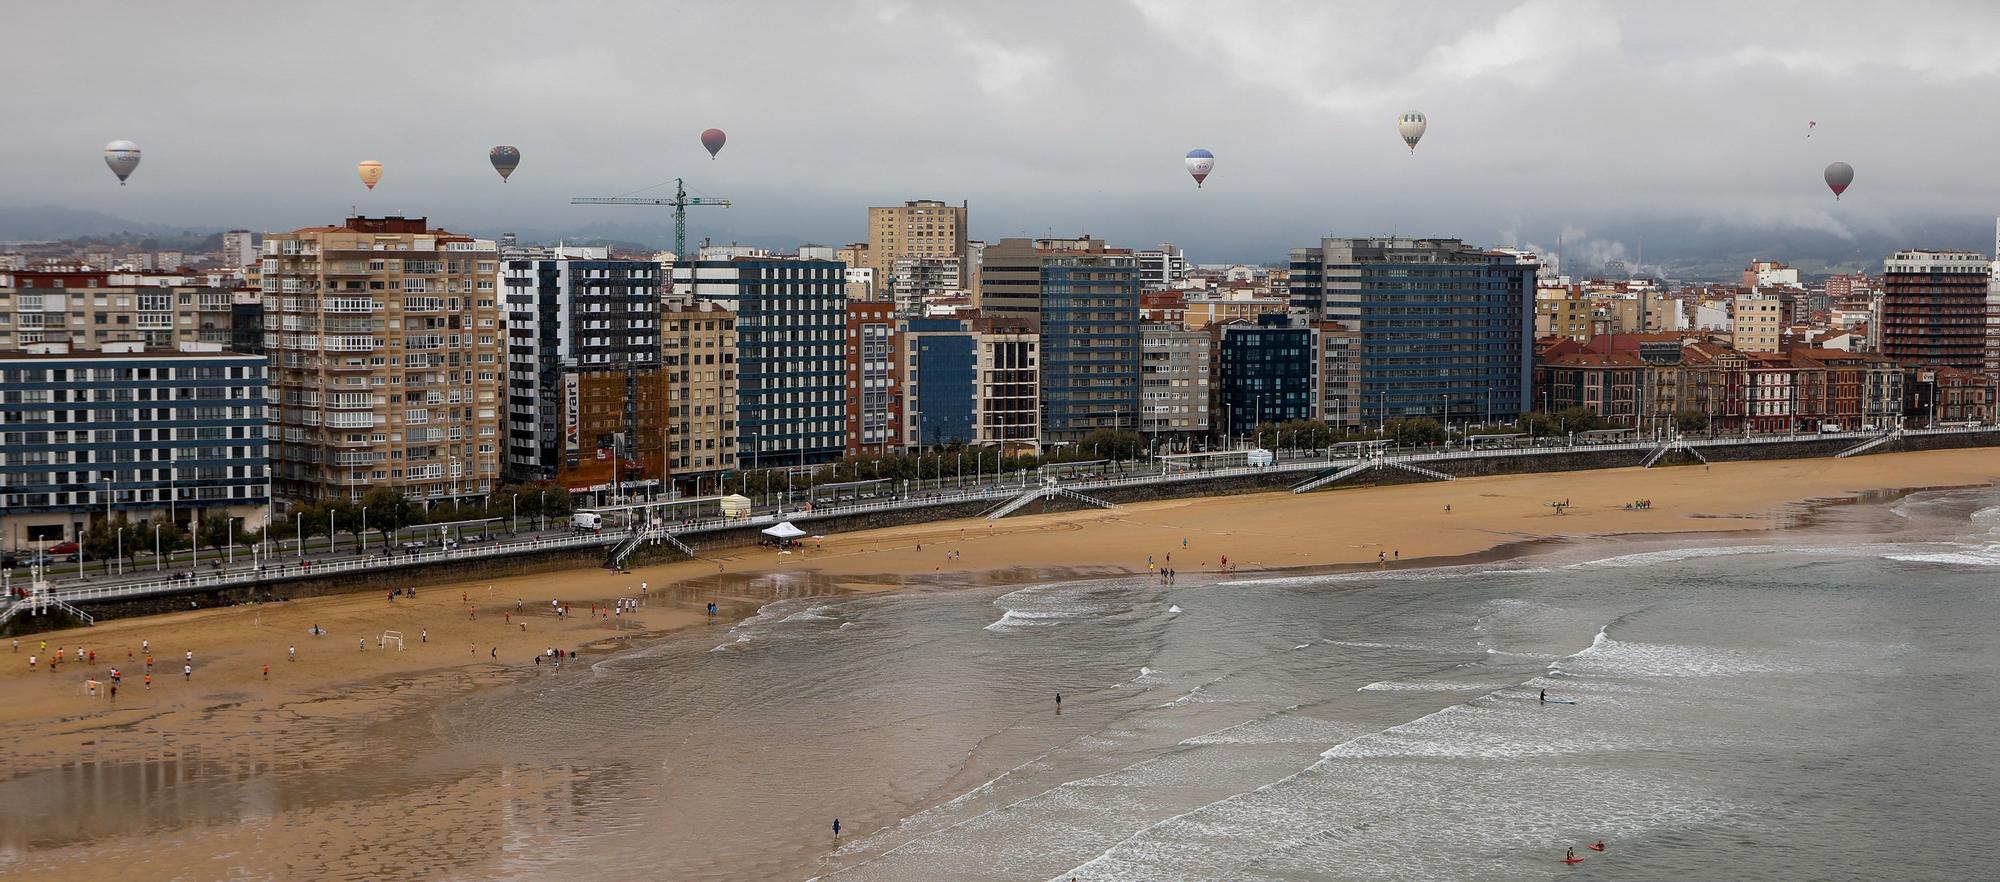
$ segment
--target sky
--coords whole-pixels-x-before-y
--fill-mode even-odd
[[[1471,2],[1103,0],[1096,2],[469,2],[294,4],[184,0],[172,3],[21,3],[6,14],[16,38],[0,58],[8,132],[0,144],[0,206],[63,206],[167,225],[285,229],[336,221],[348,212],[421,214],[450,229],[558,234],[667,231],[668,209],[570,206],[571,195],[623,195],[682,175],[693,192],[734,200],[733,208],[690,210],[690,236],[781,246],[865,239],[865,208],[920,197],[969,202],[973,237],[1091,233],[1128,247],[1180,242],[1195,261],[1276,261],[1325,235],[1416,234],[1549,249],[1560,234],[1574,254],[1602,257],[1644,247],[1605,231],[1653,228],[1896,238],[1952,224],[1991,223],[2000,203],[1991,155],[1999,138],[2000,3],[1608,3],[1574,0]],[[145,154],[128,187],[117,187],[100,154],[111,139],[135,140]],[[522,166],[504,185],[486,162],[489,147],[518,146]],[[1856,183],[1838,202],[1820,182],[1823,166],[1851,162]],[[1430,128],[1413,154],[1396,134],[1403,111],[1425,112]],[[1181,161],[1196,146],[1216,154],[1214,174],[1197,190]],[[368,158],[386,166],[379,188],[364,190],[353,167]],[[711,125],[728,132],[728,146],[712,161],[697,139]]]

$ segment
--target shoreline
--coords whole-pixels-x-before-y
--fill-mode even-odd
[[[464,683],[450,693],[519,682],[543,670],[530,660],[546,646],[578,651],[580,664],[656,643],[698,627],[731,626],[770,602],[787,598],[1143,576],[1148,564],[1134,548],[1203,539],[1199,550],[1182,544],[1183,575],[1203,582],[1253,575],[1278,578],[1467,565],[1514,559],[1592,542],[1637,543],[1684,537],[1705,541],[1822,527],[1840,508],[1885,503],[1916,493],[1991,484],[2000,467],[1979,462],[1983,450],[1883,454],[1853,478],[1827,478],[1826,459],[1721,464],[1705,471],[1631,469],[1462,479],[1453,483],[1384,485],[1297,496],[1280,492],[1157,501],[1122,508],[1025,516],[1001,522],[963,520],[884,528],[828,538],[825,546],[786,556],[760,548],[729,549],[722,557],[647,566],[625,574],[590,568],[494,580],[484,592],[458,582],[419,587],[415,600],[348,594],[111,620],[98,626],[24,636],[12,668],[0,676],[12,700],[0,704],[0,732],[8,736],[8,765],[17,776],[71,759],[79,749],[117,750],[123,734],[173,726],[221,703],[268,711],[295,705],[440,679]],[[1765,488],[1764,498],[1738,500],[1701,493],[1702,509],[1619,511],[1598,497],[1560,517],[1524,507],[1543,486],[1555,484],[1697,485],[1718,475]],[[1387,512],[1379,519],[1430,533],[1408,545],[1361,541],[1300,551],[1281,536],[1241,541],[1239,528],[1292,529],[1292,514],[1321,519],[1329,538],[1368,539],[1336,516],[1428,504],[1434,498],[1459,498],[1454,514]],[[79,695],[85,666],[66,661],[52,676],[43,657],[34,674],[25,665],[45,639],[51,651],[83,645],[100,651],[94,674],[118,664],[126,674],[117,704]],[[1769,493],[1773,472],[1815,472],[1838,492]],[[588,615],[591,608],[629,595],[645,604],[631,614]],[[141,639],[151,639],[156,660],[153,690],[142,688]],[[1471,517],[1467,508],[1496,497],[1512,500],[1512,510]],[[378,645],[386,630],[403,630],[404,651]],[[573,615],[562,619],[548,613],[551,596],[570,604]],[[182,676],[183,652],[196,651],[196,676]],[[965,556],[990,552],[999,560],[967,567]],[[1222,548],[1239,541],[1228,570],[1219,566]],[[333,636],[310,638],[306,629],[323,622]],[[285,660],[290,645],[300,646],[301,662]],[[1372,560],[1409,547],[1411,555]],[[1628,516],[1640,524],[1607,523]]]

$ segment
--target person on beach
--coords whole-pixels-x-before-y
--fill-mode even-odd
[[[832,827],[834,838],[838,839],[841,831],[841,824],[838,818],[835,818],[832,823]]]
[[[265,681],[268,681],[269,675],[269,666],[267,662],[262,665],[262,676]]]
[[[365,651],[365,637],[357,640],[358,651]]]
[[[192,668],[191,664],[184,665],[184,680],[191,681]]]
[[[293,644],[288,646],[288,661],[296,662],[296,645]],[[150,658],[149,660],[149,670],[150,668]]]
[[[143,680],[145,689],[150,690],[152,683],[152,675],[150,672],[145,674]]]
[[[420,629],[420,643],[427,643],[428,637],[428,633],[427,628],[423,629]]]

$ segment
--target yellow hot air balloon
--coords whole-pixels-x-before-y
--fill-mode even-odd
[[[361,180],[371,191],[381,179],[383,172],[382,164],[378,161],[370,160],[358,163],[357,172]]]

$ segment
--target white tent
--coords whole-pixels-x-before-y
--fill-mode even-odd
[[[718,501],[722,515],[726,518],[738,518],[747,516],[751,508],[751,500],[743,496],[733,494],[721,497]]]
[[[760,531],[765,535],[780,539],[793,539],[807,535],[805,531],[786,521]]]

